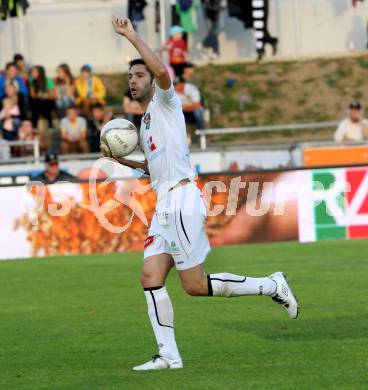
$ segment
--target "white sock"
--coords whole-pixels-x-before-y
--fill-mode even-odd
[[[172,303],[165,287],[159,287],[157,288],[152,288],[144,289],[145,296],[147,301],[149,318],[155,335],[160,355],[169,359],[176,359],[181,358],[176,344],[173,323],[174,325],[174,315]]]
[[[249,295],[273,295],[276,291],[276,284],[271,278],[254,278],[226,273],[220,273],[218,274],[213,274],[207,275],[208,281],[208,287],[209,295],[217,296],[230,297]]]

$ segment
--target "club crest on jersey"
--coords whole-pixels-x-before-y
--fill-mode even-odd
[[[151,119],[150,113],[148,113],[144,116],[143,121],[144,122],[146,127],[145,128],[146,130],[150,129]]]
[[[154,142],[153,141],[152,136],[150,136],[147,141],[147,144],[151,152],[154,152],[157,148]]]

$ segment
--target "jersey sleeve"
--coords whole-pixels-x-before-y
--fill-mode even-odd
[[[178,97],[175,91],[173,84],[172,83],[170,87],[167,91],[162,89],[155,83],[155,94],[159,102],[170,108],[176,108],[181,105],[180,99]]]

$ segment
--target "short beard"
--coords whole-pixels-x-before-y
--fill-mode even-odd
[[[147,90],[147,93],[141,96],[139,96],[133,99],[139,103],[143,104],[150,100],[151,98],[152,93],[152,89],[150,88],[151,89]]]

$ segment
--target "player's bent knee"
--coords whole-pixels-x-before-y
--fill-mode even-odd
[[[154,279],[151,274],[144,271],[142,271],[140,277],[140,282],[142,286],[142,287],[146,288],[153,287]]]
[[[183,284],[184,289],[188,295],[193,296],[201,296],[205,295],[205,293],[202,288],[200,284],[188,284],[190,285]]]

